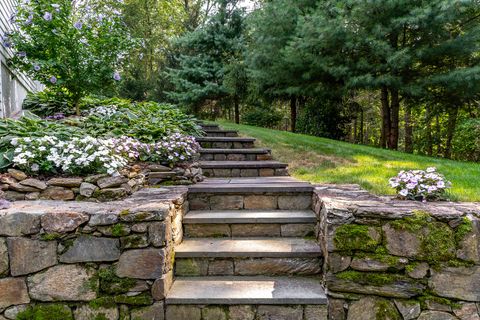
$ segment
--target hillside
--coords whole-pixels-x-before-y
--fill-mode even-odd
[[[425,169],[434,165],[453,185],[449,195],[452,200],[465,201],[480,201],[480,164],[427,157],[342,142],[329,139],[244,125],[238,125],[227,122],[220,122],[225,129],[232,129],[239,130],[241,134],[250,136],[258,139],[258,145],[271,148],[275,159],[289,163],[290,172],[296,178],[314,183],[358,184],[364,188],[376,194],[392,194],[393,190],[388,185],[388,179],[397,174],[400,170],[417,169]]]

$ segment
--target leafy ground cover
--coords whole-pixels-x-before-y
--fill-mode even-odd
[[[225,129],[239,130],[242,135],[250,136],[258,139],[258,145],[271,148],[275,159],[288,163],[292,175],[296,178],[314,183],[357,184],[376,194],[395,194],[395,190],[390,187],[388,183],[389,178],[396,176],[400,170],[424,169],[435,166],[452,184],[449,194],[449,199],[461,201],[480,201],[480,164],[448,160],[410,154],[354,144],[323,138],[244,125],[238,125],[227,122],[220,122]]]

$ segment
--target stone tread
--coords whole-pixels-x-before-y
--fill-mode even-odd
[[[236,130],[230,130],[220,129],[217,127],[210,126],[206,126],[206,129],[204,130],[207,134],[210,133],[238,133],[238,131]],[[216,129],[211,129],[214,128]]]
[[[314,240],[298,238],[238,238],[234,239],[226,238],[196,238],[194,239],[186,239],[175,249],[175,256],[179,258],[204,257],[254,257],[273,258],[318,257],[322,255],[321,249],[318,243]]]
[[[200,149],[199,153],[204,154],[214,153],[217,154],[266,154],[270,152],[272,150],[264,148],[250,149],[224,149],[206,148],[202,148],[204,149]]]
[[[286,168],[288,164],[275,161],[200,161],[199,164],[204,169],[213,169],[232,168],[247,169],[268,168]]]
[[[237,194],[239,193],[246,194],[273,193],[277,194],[294,193],[311,193],[313,190],[313,186],[306,183],[277,183],[274,182],[270,183],[265,183],[261,184],[257,183],[230,184],[220,183],[202,183],[190,186],[189,189],[189,193],[210,193],[214,194],[233,193]]]
[[[283,304],[287,305],[304,304],[326,304],[327,300],[324,290],[320,283],[320,279],[299,277],[192,277],[184,278],[180,277],[175,280],[166,299],[166,304],[193,304],[218,305],[257,304],[276,305]]]
[[[196,138],[197,142],[255,142],[256,139],[252,138],[238,137],[198,137],[200,138]]]
[[[189,211],[183,220],[184,224],[261,224],[279,224],[316,223],[316,217],[313,211],[306,210],[302,211],[298,210],[294,211],[286,210],[210,210],[206,211]]]

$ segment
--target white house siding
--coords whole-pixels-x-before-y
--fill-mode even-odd
[[[21,105],[28,92],[33,91],[41,90],[41,85],[27,77],[23,74],[16,72],[7,66],[7,59],[12,56],[13,52],[0,45],[0,116],[1,118],[18,116],[21,112]],[[0,35],[4,35],[7,31],[11,29],[10,18],[14,10],[16,0],[0,0]]]

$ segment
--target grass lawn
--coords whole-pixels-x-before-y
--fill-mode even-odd
[[[425,169],[431,166],[437,167],[438,171],[446,176],[453,184],[450,194],[450,199],[460,201],[480,201],[480,164],[476,163],[462,162],[408,154],[404,153],[348,143],[322,138],[244,125],[239,125],[220,121],[220,125],[226,129],[239,130],[241,135],[255,137],[259,146],[271,148],[275,159],[289,164],[291,175],[299,179],[315,183],[358,184],[364,188],[376,194],[393,194],[393,190],[388,186],[388,179],[396,175],[400,170],[409,169]]]

